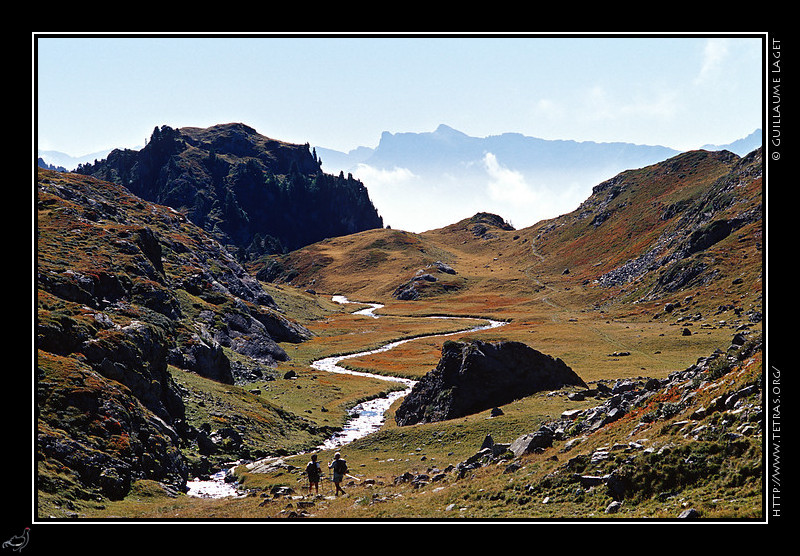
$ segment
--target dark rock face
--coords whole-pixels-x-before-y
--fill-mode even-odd
[[[478,213],[469,220],[470,230],[475,237],[487,240],[498,236],[493,232],[493,229],[508,231],[512,231],[515,229],[501,217],[491,213]]]
[[[308,145],[291,144],[263,136],[241,122],[213,126],[208,129],[156,127],[143,150],[114,150],[102,161],[79,166],[75,172],[120,184],[142,199],[174,208],[216,239],[242,262],[266,254],[288,252],[326,238],[350,234],[383,226],[383,221],[373,204],[363,183],[349,175],[332,176],[321,172],[321,162]]]
[[[300,342],[311,337],[311,332],[281,314],[277,304],[224,248],[174,210],[146,203],[115,184],[81,176],[39,170],[37,188],[37,294],[39,301],[36,328],[37,459],[48,469],[68,469],[84,492],[91,490],[114,499],[123,497],[137,478],[159,481],[180,493],[185,488],[190,462],[181,451],[196,442],[201,450],[206,449],[195,427],[188,423],[184,397],[186,391],[173,380],[170,365],[229,385],[264,379],[276,362],[289,359],[279,342]],[[38,478],[40,491],[62,494],[63,485],[45,472]],[[241,444],[225,436],[225,446],[239,451]],[[231,359],[225,349],[245,357]]]
[[[421,379],[406,398],[396,412],[395,419],[400,426],[451,419],[483,411],[541,391],[559,388],[568,385],[588,387],[580,377],[562,361],[544,354],[520,342],[495,342],[472,341],[468,342],[446,342],[442,350],[442,355],[436,368]]]

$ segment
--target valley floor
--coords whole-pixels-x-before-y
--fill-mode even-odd
[[[748,519],[762,516],[760,477],[743,480],[741,485],[729,478],[710,485],[692,482],[679,490],[623,504],[622,510],[612,515],[606,512],[612,500],[603,489],[549,479],[578,455],[615,450],[613,458],[624,461],[633,442],[648,454],[688,443],[670,424],[681,420],[678,414],[656,431],[636,432],[634,420],[586,436],[573,453],[560,441],[547,451],[518,458],[517,469],[509,475],[503,471],[513,461],[503,458],[473,471],[465,478],[456,478],[450,469],[474,455],[488,436],[505,444],[570,410],[586,410],[598,404],[597,400],[572,401],[567,390],[528,397],[502,407],[502,415],[494,417],[486,412],[451,421],[405,427],[394,425],[392,408],[382,429],[342,448],[352,471],[345,485],[346,496],[334,496],[329,476],[323,478],[319,495],[308,492],[302,470],[309,455],[286,456],[254,473],[241,465],[236,471],[244,497],[210,501],[181,496],[175,498],[130,496],[123,502],[107,505],[98,514],[154,519],[291,519],[301,517],[328,520],[493,520],[674,519],[690,507],[701,508],[704,518]],[[317,335],[312,340],[291,347],[292,361],[282,367],[297,372],[295,380],[269,383],[271,400],[283,400],[286,408],[330,424],[337,403],[342,409],[356,402],[344,392],[376,393],[387,387],[369,379],[326,375],[310,368],[309,363],[318,357],[373,348],[388,341],[463,327],[446,320],[424,318],[445,313],[511,319],[506,326],[469,335],[486,340],[519,340],[551,356],[561,358],[590,385],[644,377],[661,379],[689,367],[716,350],[726,351],[740,323],[725,320],[687,321],[678,313],[619,315],[546,303],[497,299],[465,299],[455,303],[387,302],[375,318],[341,310],[304,323]],[[389,351],[347,361],[348,369],[417,378],[435,367],[444,338],[420,338]],[[757,380],[761,365],[752,361],[727,377],[738,385]],[[751,465],[759,450],[760,434],[739,448]],[[332,459],[333,449],[318,452],[323,465]],[[758,335],[760,326],[749,326],[748,333]],[[417,482],[400,477],[427,477]]]

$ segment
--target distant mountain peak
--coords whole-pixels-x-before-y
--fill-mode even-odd
[[[399,140],[426,140],[441,141],[464,140],[477,139],[445,124],[439,124],[435,130],[431,132],[399,132],[395,133],[387,131],[382,132],[378,147],[384,146],[389,143]]]
[[[707,144],[701,147],[702,149],[712,151],[727,150],[735,153],[740,156],[744,156],[757,148],[763,144],[763,133],[760,128],[755,130],[745,137],[728,144],[722,145]]]
[[[435,135],[452,135],[466,137],[468,136],[464,133],[449,126],[445,124],[440,124],[433,133]]]

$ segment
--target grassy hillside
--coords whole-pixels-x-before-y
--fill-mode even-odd
[[[39,169],[37,186],[36,409],[39,516],[69,516],[99,498],[123,498],[139,479],[162,483],[169,492],[182,492],[187,479],[233,459],[294,451],[314,445],[331,431],[252,393],[253,381],[272,382],[279,378],[275,362],[289,358],[279,341],[289,347],[312,334],[285,316],[280,306],[216,242],[172,209],[146,203],[118,186],[88,177]]]
[[[592,197],[574,212],[523,230],[513,230],[488,214],[415,236],[398,230],[378,230],[323,242],[281,258],[274,281],[328,293],[343,293],[354,299],[386,303],[380,314],[414,316],[452,314],[509,319],[508,326],[478,334],[482,339],[517,339],[566,362],[588,383],[610,383],[635,376],[666,380],[672,373],[692,368],[697,361],[716,356],[715,368],[728,368],[732,338],[740,332],[757,347],[736,364],[739,382],[724,386],[695,377],[688,383],[699,388],[691,404],[670,415],[658,434],[686,443],[683,454],[721,449],[713,443],[700,448],[685,432],[685,416],[698,410],[714,389],[761,383],[760,339],[763,305],[763,271],[760,152],[743,159],[725,153],[688,153],[659,165],[628,172],[596,187]],[[399,429],[388,423],[382,431],[352,445],[348,451],[367,468],[387,469],[383,482],[421,456],[415,472],[445,467],[475,452],[487,433],[506,442],[567,410],[592,405],[568,403],[565,395],[533,397],[503,408],[504,417],[475,416],[456,422]],[[756,432],[754,439],[737,448],[731,470],[716,469],[708,479],[696,478],[669,493],[667,484],[636,495],[638,507],[628,507],[627,517],[677,517],[686,501],[659,505],[658,500],[677,498],[684,488],[706,500],[717,500],[713,493],[740,480],[747,484],[727,501],[706,502],[704,517],[752,517],[760,515],[761,436]],[[579,508],[583,515],[604,516],[605,506],[566,505],[556,510],[530,503],[536,492],[548,499],[546,490],[531,481],[528,495],[500,489],[499,500],[472,504],[458,514],[445,512],[446,503],[410,510],[406,493],[396,505],[373,493],[358,511],[352,503],[330,504],[307,512],[316,516],[385,517],[569,517]],[[389,352],[347,361],[349,368],[418,377],[435,367],[444,339],[423,339]],[[417,300],[402,301],[388,296],[421,272],[434,274],[442,281],[428,282]],[[601,431],[588,445],[596,447],[631,443],[635,420],[626,429]],[[556,471],[561,457],[557,448],[536,459],[539,482]],[[484,495],[430,486],[444,497],[482,499]],[[678,406],[666,392],[662,401],[640,413],[654,413]],[[499,469],[480,471],[481,485],[492,476],[501,484],[508,480]],[[658,466],[650,463],[629,472],[660,474]],[[456,274],[436,272],[436,262],[446,263]],[[756,394],[752,404],[757,431],[760,400]],[[731,424],[718,415],[712,419],[712,428]],[[731,223],[721,234],[710,234],[719,222]],[[521,508],[507,500],[526,500]],[[461,486],[469,492],[484,486]]]
[[[643,169],[627,171],[603,184],[574,212],[517,231],[494,215],[479,214],[441,229],[418,234],[380,228],[319,242],[290,253],[251,261],[246,268],[278,310],[307,332],[301,341],[277,341],[288,357],[274,362],[265,375],[226,385],[173,365],[168,370],[186,406],[184,418],[199,430],[207,422],[216,430],[241,427],[251,457],[235,471],[245,497],[204,501],[163,490],[157,477],[132,481],[129,496],[99,504],[83,503],[73,512],[85,517],[289,519],[299,517],[326,519],[562,519],[675,518],[692,508],[701,518],[745,519],[762,517],[762,401],[763,224],[760,150],[745,158],[698,150]],[[448,421],[400,427],[392,420],[393,406],[382,429],[344,448],[351,470],[346,497],[332,497],[328,480],[323,480],[320,498],[303,491],[306,455],[291,455],[345,423],[346,411],[360,401],[384,394],[394,386],[376,379],[323,373],[309,366],[317,358],[375,348],[392,340],[463,329],[464,322],[427,318],[438,315],[504,320],[504,327],[461,335],[488,340],[517,340],[567,363],[595,392],[584,397],[576,388],[537,394],[486,412]],[[348,368],[417,379],[436,366],[445,338],[420,338],[390,351],[347,360]],[[546,427],[558,431],[550,447],[518,455],[508,450],[515,439]],[[355,301],[384,303],[376,318],[352,314],[359,307],[331,302],[337,293]],[[237,369],[250,367],[249,359],[226,350]],[[184,455],[197,468],[202,455],[184,448]],[[496,446],[494,453],[478,453],[489,435]],[[333,452],[322,451],[319,458],[326,464]]]
[[[719,362],[683,377],[678,372],[668,386],[618,420],[592,433],[561,437],[547,449],[518,456],[502,450],[495,457],[479,452],[488,435],[498,445],[511,443],[524,431],[532,431],[567,410],[592,409],[598,402],[569,400],[568,391],[535,395],[503,407],[503,416],[492,417],[488,411],[461,419],[400,428],[389,422],[383,429],[342,449],[352,476],[345,481],[346,496],[334,496],[329,474],[324,474],[319,495],[309,492],[302,470],[309,456],[294,456],[262,462],[262,467],[241,466],[236,469],[243,497],[218,500],[202,500],[153,496],[110,503],[99,515],[124,515],[146,518],[165,517],[260,520],[300,518],[403,521],[466,519],[516,520],[677,519],[682,515],[724,520],[757,519],[763,515],[762,494],[763,459],[760,408],[761,355],[756,341],[724,363]],[[332,450],[319,452],[323,467],[333,456]],[[480,466],[463,467],[467,461],[479,462]]]
[[[719,347],[726,347],[732,333],[740,324],[759,329],[762,310],[762,242],[760,157],[741,159],[733,155],[700,151],[683,155],[659,165],[630,171],[596,187],[593,196],[572,213],[520,230],[508,229],[501,220],[486,214],[418,235],[396,230],[375,230],[319,243],[250,268],[277,283],[332,294],[342,293],[355,300],[384,302],[381,314],[416,316],[439,314],[492,317],[511,321],[508,326],[483,334],[488,337],[520,340],[556,357],[561,357],[588,379],[616,378],[634,370],[660,376],[690,364]],[[703,249],[687,253],[692,236],[719,221],[736,221],[737,230]],[[420,281],[420,299],[401,302],[391,294],[421,273],[435,275],[436,282]],[[398,365],[395,353],[371,357],[372,364]],[[435,366],[439,347],[430,344],[422,368]],[[449,265],[456,274],[436,271],[437,261]],[[623,362],[607,355],[619,352],[630,352]],[[403,347],[404,357],[413,348]]]

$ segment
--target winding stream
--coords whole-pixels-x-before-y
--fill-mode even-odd
[[[349,370],[338,365],[344,360],[388,351],[400,345],[422,338],[443,337],[496,328],[505,325],[506,322],[486,319],[486,324],[447,333],[435,333],[394,341],[376,349],[320,359],[312,362],[311,366],[316,370],[334,373],[357,375],[392,382],[398,382],[405,385],[405,389],[392,392],[385,397],[377,398],[359,404],[350,410],[350,418],[341,430],[318,446],[315,450],[326,450],[338,448],[379,429],[385,421],[385,413],[396,400],[408,394],[416,382],[410,379]],[[187,482],[189,496],[215,498],[240,495],[235,485],[225,482],[228,471],[221,471],[207,480],[194,480]],[[385,305],[375,303],[365,303],[370,306],[352,314],[380,318],[373,312]],[[343,296],[333,296],[332,301],[342,304],[353,303]],[[432,316],[427,318],[461,319],[476,320],[469,317]]]

